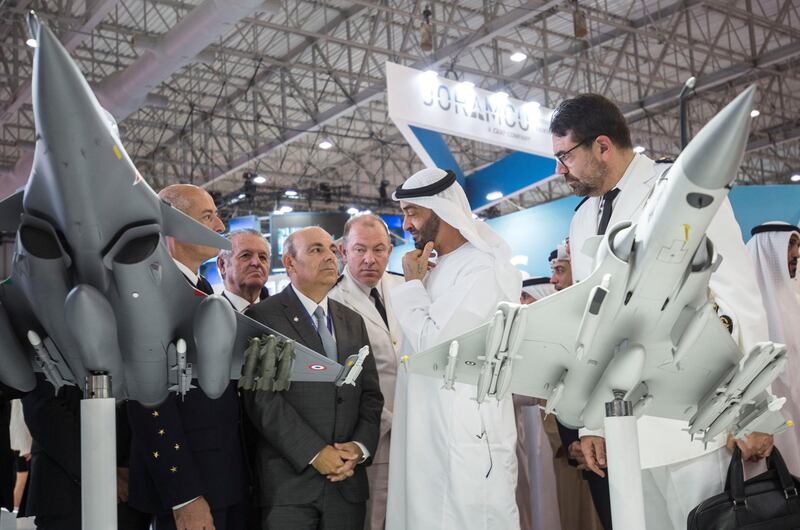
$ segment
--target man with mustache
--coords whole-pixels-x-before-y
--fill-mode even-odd
[[[384,397],[384,407],[381,415],[380,438],[372,464],[367,470],[371,495],[367,505],[367,530],[383,530],[385,525],[390,444],[396,376],[401,352],[401,331],[389,301],[389,292],[393,287],[403,282],[402,277],[386,272],[392,248],[388,229],[383,219],[373,214],[364,214],[352,217],[345,224],[340,250],[345,262],[343,274],[337,284],[330,292],[331,299],[338,301],[360,314],[364,320],[378,371],[381,391]]]
[[[772,393],[788,399],[781,412],[788,418],[795,419],[800,418],[800,389],[797,384],[800,373],[800,302],[796,275],[800,245],[800,228],[784,222],[772,221],[758,226],[752,229],[747,248],[753,261],[768,318],[770,340],[787,345],[788,363],[786,369],[772,385]],[[794,427],[776,436],[775,442],[793,475],[800,475],[800,431]]]
[[[629,128],[619,108],[612,102],[598,94],[583,94],[560,103],[552,115],[550,126],[557,173],[562,175],[575,194],[586,197],[578,206],[570,226],[571,262],[574,282],[588,278],[594,267],[593,257],[582,252],[586,240],[596,235],[603,235],[621,221],[629,220],[636,223],[658,179],[665,175],[669,165],[655,162],[644,155],[634,152]],[[723,436],[705,446],[701,443],[693,443],[683,430],[688,423],[644,415],[638,423],[648,530],[685,528],[689,511],[701,501],[722,490],[730,455],[724,451],[725,440]],[[713,301],[725,309],[733,339],[748,353],[757,343],[768,339],[766,320],[755,274],[730,203],[726,198],[708,228],[707,235],[723,258],[720,265],[711,276],[709,285]],[[605,442],[602,431],[592,432],[581,428],[579,448],[585,460],[585,467],[601,477],[605,476]],[[754,432],[746,441],[737,441],[745,454],[760,457],[767,456],[772,448],[772,436]],[[574,457],[574,444],[565,444]],[[611,520],[601,516],[607,529]],[[598,496],[593,496],[598,507]]]
[[[262,526],[265,530],[298,530],[321,529],[361,530],[364,525],[368,485],[365,467],[369,465],[377,448],[383,402],[373,355],[368,355],[355,385],[337,386],[333,383],[293,382],[288,390],[245,392],[242,399],[249,417],[259,433],[257,464]],[[293,233],[284,241],[282,261],[291,282],[283,291],[249,308],[245,314],[287,337],[341,363],[370,342],[364,323],[358,314],[327,296],[338,277],[335,247],[329,234],[319,227],[308,227]]]
[[[441,380],[406,373],[402,369],[398,373],[389,474],[389,501],[387,513],[387,530],[427,529],[512,530],[521,527],[514,494],[517,480],[516,431],[511,396],[498,403],[476,404],[474,386],[456,382],[454,390],[443,392]],[[499,301],[518,302],[521,289],[521,275],[510,263],[510,247],[483,222],[473,219],[466,197],[453,172],[429,167],[413,175],[392,195],[404,213],[404,227],[414,238],[416,248],[402,258],[405,282],[391,291],[391,303],[404,334],[404,354],[413,355],[450,340],[486,322],[494,313]],[[428,262],[434,249],[438,253],[435,269]]]

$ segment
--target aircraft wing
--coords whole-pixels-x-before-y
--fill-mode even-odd
[[[290,380],[294,381],[315,382],[333,382],[337,380],[344,369],[342,365],[321,354],[314,351],[307,347],[295,342],[294,346],[295,358],[291,368]],[[251,338],[270,334],[289,340],[281,334],[245,315],[237,312],[236,317],[237,332],[233,350],[234,358],[231,367],[231,379],[240,379],[243,356]]]

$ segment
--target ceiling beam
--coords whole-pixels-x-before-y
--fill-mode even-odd
[[[435,67],[459,55],[463,50],[486,43],[505,30],[523,23],[561,4],[562,0],[550,0],[543,3],[538,0],[530,0],[521,6],[510,11],[488,22],[473,34],[455,41],[433,52],[429,58],[421,59],[408,66],[415,68],[430,68]],[[357,108],[384,94],[387,85],[383,82],[366,88],[353,95],[349,99],[313,116],[294,130],[286,133],[282,138],[278,138],[261,146],[253,152],[236,159],[228,169],[207,181],[204,186],[209,186],[275,150],[319,128],[343,115],[349,114]]]

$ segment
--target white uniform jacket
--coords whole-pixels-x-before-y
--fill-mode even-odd
[[[389,447],[394,406],[395,387],[401,347],[401,329],[389,302],[391,289],[404,281],[403,277],[385,273],[376,287],[383,300],[387,315],[388,329],[370,297],[350,274],[346,266],[342,279],[329,293],[329,297],[343,304],[362,316],[368,333],[379,377],[380,388],[384,398],[384,407],[381,415],[380,436],[378,447],[373,458],[373,463],[389,463]]]
[[[768,340],[767,322],[754,269],[727,197],[708,227],[707,235],[723,259],[719,268],[712,274],[709,284],[715,300],[726,314],[734,320],[734,339],[746,352],[758,342]],[[638,421],[642,468],[662,466],[696,457],[719,448],[725,441],[723,434],[705,450],[701,441],[691,442],[689,436],[681,430],[687,427],[687,422],[644,416]],[[608,230],[621,221],[630,220],[635,223],[661,174],[668,169],[668,164],[658,164],[644,155],[637,153],[616,187],[621,190],[614,203]],[[579,205],[570,225],[571,262],[574,281],[579,281],[589,276],[594,268],[594,256],[585,254],[582,249],[587,239],[597,234],[601,197],[590,197]],[[602,434],[582,430],[581,434]]]

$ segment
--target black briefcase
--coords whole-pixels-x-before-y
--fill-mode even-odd
[[[706,500],[692,510],[688,518],[688,530],[800,530],[800,498],[798,494],[800,480],[790,474],[778,449],[774,448],[772,453],[767,459],[767,471],[746,481],[743,477],[743,466],[739,448],[735,447],[728,470],[724,492]]]

